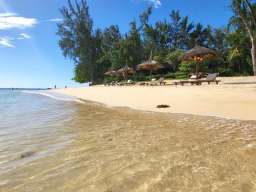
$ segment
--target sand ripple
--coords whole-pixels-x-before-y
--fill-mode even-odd
[[[121,109],[108,109],[91,105],[77,105],[77,111],[74,117],[66,125],[69,129],[69,133],[76,134],[74,141],[54,154],[36,159],[25,165],[0,175],[0,191],[9,192],[20,192],[29,191],[38,192],[42,191],[53,192],[125,192],[161,192],[165,191],[172,192],[207,192],[211,191],[218,192],[241,192],[256,191],[256,123],[210,117],[193,116],[178,114],[166,114],[139,112]]]

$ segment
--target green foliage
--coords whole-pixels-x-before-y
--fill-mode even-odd
[[[147,81],[148,80],[147,76],[146,76],[142,74],[137,74],[133,76],[129,79],[133,79],[131,80],[138,82],[143,81]]]
[[[226,77],[233,76],[234,75],[234,71],[233,73],[232,69],[228,68],[219,68],[219,71],[218,71],[221,77],[222,76],[228,76]]]
[[[170,25],[170,47],[172,50],[181,49],[187,49],[188,47],[189,40],[190,34],[193,30],[194,29],[194,25],[190,22],[188,17],[183,17],[181,16],[179,11],[177,11],[173,10],[172,12],[171,10],[170,17],[171,20]]]
[[[150,22],[150,17],[153,11],[153,6],[146,9],[140,16],[140,23],[131,22],[129,31],[123,35],[116,24],[103,29],[94,28],[93,23],[86,0],[67,0],[67,5],[60,10],[64,20],[58,26],[59,44],[64,56],[73,60],[74,64],[74,80],[81,83],[90,81],[95,83],[105,81],[119,80],[117,78],[109,77],[105,77],[104,74],[107,70],[116,70],[127,65],[135,69],[137,65],[146,60],[153,59],[163,64],[167,64],[168,68],[158,71],[162,74],[154,74],[153,77],[178,78],[187,78],[189,74],[195,72],[195,62],[182,62],[183,53],[196,45],[201,45],[216,50],[218,57],[199,64],[200,72],[220,72],[221,75],[226,75],[253,74],[253,67],[251,47],[255,44],[256,48],[256,4],[249,0],[232,0],[231,4],[234,14],[228,26],[224,28],[215,28],[197,23],[193,24],[187,16],[183,17],[178,10],[171,11],[170,18],[154,22]],[[130,78],[137,81],[150,80],[151,76],[149,77],[139,73]]]
[[[74,80],[77,82],[82,83],[89,81],[88,80],[86,77],[87,77],[90,75],[85,73],[89,72],[85,69],[87,67],[83,66],[85,65],[79,64],[77,65],[76,65],[74,70],[75,76],[73,79]]]
[[[99,59],[99,62],[106,63],[108,63],[108,68],[116,68],[120,61],[119,60],[120,56],[119,58],[118,52],[117,54],[120,44],[119,46],[121,39],[121,34],[119,30],[119,27],[115,25],[112,25],[104,30],[101,37],[102,41],[101,45],[101,49],[102,53]]]
[[[169,53],[166,57],[166,61],[171,64],[173,71],[177,71],[178,68],[180,63],[181,63],[183,55],[184,55],[184,51],[182,50],[178,50],[180,49],[176,50],[172,52]]]
[[[64,56],[73,59],[75,63],[75,75],[74,79],[81,83],[88,81],[92,81],[96,78],[95,73],[95,67],[98,54],[99,44],[96,42],[97,38],[93,30],[93,22],[89,14],[89,8],[85,0],[78,1],[74,1],[74,3],[70,0],[68,0],[68,7],[64,7],[61,9],[61,13],[64,19],[62,23],[58,24],[58,31],[57,33],[60,37],[59,45],[63,52]]]
[[[164,78],[167,79],[175,79],[176,78],[176,74],[174,73],[168,73],[164,75]]]
[[[184,76],[189,76],[189,74],[195,72],[196,64],[197,63],[190,61],[192,62],[188,61],[185,61],[180,64],[179,71],[180,73],[186,75]]]
[[[107,76],[109,77],[105,77],[103,81],[104,85],[105,84],[113,82],[119,81],[122,79],[119,77]]]
[[[239,32],[242,28],[246,34],[249,36],[251,45],[251,53],[252,63],[253,73],[256,77],[256,30],[256,3],[250,0],[232,0],[231,5],[234,15],[231,19],[230,24]]]
[[[227,59],[229,64],[228,66],[234,73],[239,74],[251,74],[253,73],[252,68],[251,56],[250,45],[250,41],[249,37],[244,35],[244,31],[242,30],[237,30],[237,31],[230,33],[227,38],[230,48],[227,55]]]
[[[160,52],[159,54],[154,56],[153,59],[154,60],[159,62],[160,63],[164,63],[166,60],[166,55],[162,53],[162,55]]]
[[[212,36],[212,30],[210,26],[209,26],[206,28],[204,28],[202,24],[198,23],[199,24],[196,24],[195,28],[189,35],[190,37],[188,43],[188,47],[191,48],[192,48],[197,45],[200,45],[209,47],[212,42],[213,37]]]

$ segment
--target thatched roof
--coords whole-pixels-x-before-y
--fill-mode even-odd
[[[115,70],[111,70],[104,73],[104,74],[108,76],[113,76],[117,75],[117,72]]]
[[[195,46],[194,48],[190,50],[185,53],[183,59],[186,60],[194,60],[195,57],[201,57],[205,58],[212,57],[216,56],[216,52],[215,51],[205,47],[199,46]]]
[[[126,66],[118,70],[117,73],[122,74],[126,74],[131,75],[135,73],[135,71],[131,68],[126,65]]]
[[[152,71],[164,68],[164,66],[156,61],[154,60],[148,60],[150,61],[146,61],[138,65],[137,66],[137,70],[145,70]]]

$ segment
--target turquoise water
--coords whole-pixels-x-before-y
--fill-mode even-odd
[[[251,192],[256,191],[256,122],[250,122],[210,117],[206,117],[178,114],[170,114],[143,112],[125,109],[108,108],[88,103],[82,104],[74,102],[75,99],[42,91],[0,91],[0,192],[135,192],[206,192],[210,191],[221,192]]]
[[[34,92],[3,90],[0,91],[0,92],[0,170],[0,174],[5,173],[25,164],[55,151],[63,147],[66,143],[71,141],[72,134],[68,134],[65,124],[71,120],[72,116],[75,112],[74,102],[65,102],[58,100],[56,95],[55,99],[41,95],[45,92],[34,91]],[[26,158],[25,162],[22,157],[33,155],[33,158]],[[69,98],[64,98],[62,99],[66,100]]]

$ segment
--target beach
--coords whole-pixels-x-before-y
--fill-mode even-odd
[[[43,91],[37,92],[18,92],[9,91],[2,93],[2,100],[5,104],[2,108],[2,112],[0,128],[0,191],[13,192],[35,191],[40,192],[71,192],[75,191],[106,192],[148,192],[179,191],[183,192],[192,191],[198,192],[211,191],[225,191],[229,192],[248,191],[255,191],[256,165],[255,160],[256,150],[256,122],[236,120],[214,117],[172,113],[153,112],[145,110],[136,110],[125,107],[106,107],[102,104],[91,102],[76,102],[76,98],[58,94],[47,94]],[[103,90],[119,90],[144,90],[139,87],[129,87],[115,88],[97,86],[89,88],[99,92]],[[174,87],[144,87],[145,90],[157,90],[174,89]],[[197,91],[205,87],[179,87],[187,91],[193,88]],[[219,87],[211,86],[212,92]],[[86,88],[77,90],[77,92],[86,91]],[[253,91],[252,86],[244,88]]]
[[[159,0],[115,0],[111,1],[77,0],[38,1],[28,0],[0,0],[0,53],[1,57],[0,88],[0,192],[256,192],[256,0],[205,1],[181,0],[177,1]]]
[[[80,99],[91,101],[103,104],[109,107],[127,107],[139,110],[159,112],[178,113],[221,117],[230,119],[247,120],[256,120],[256,84],[251,84],[251,82],[256,82],[255,77],[228,77],[224,78],[220,78],[221,82],[220,85],[210,84],[212,85],[205,84],[201,86],[193,86],[189,85],[185,86],[176,86],[172,85],[168,86],[113,86],[107,87],[103,85],[94,86],[86,88],[74,88],[53,90],[53,92],[74,96]],[[171,106],[169,108],[161,109],[155,107],[162,104]],[[172,84],[172,81],[167,82]]]

